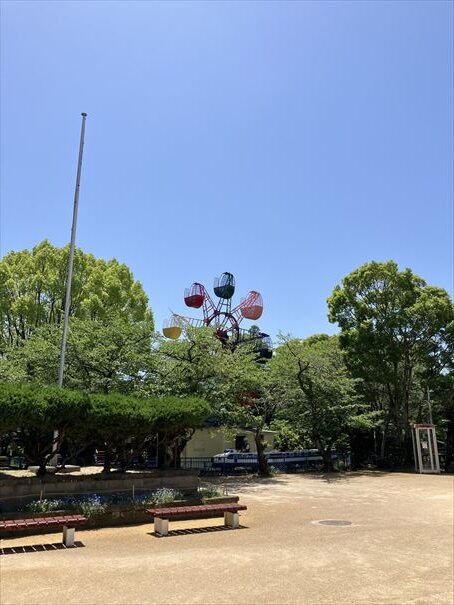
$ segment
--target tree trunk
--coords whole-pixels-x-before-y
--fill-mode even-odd
[[[254,435],[255,442],[257,451],[258,463],[258,471],[259,475],[265,477],[270,476],[270,472],[267,459],[265,455],[266,444],[263,439],[263,435],[261,430],[257,429]]]
[[[323,460],[323,470],[326,472],[334,472],[334,467],[333,462],[331,454],[331,446],[325,447],[320,440],[316,439],[316,445]]]
[[[450,472],[454,471],[454,419],[450,418],[448,422],[447,428],[446,439],[446,447],[445,470],[446,472]]]
[[[39,463],[39,467],[37,472],[37,476],[40,477],[42,477],[47,474],[45,473],[47,472],[46,469],[47,457],[44,457],[40,459]]]
[[[103,473],[110,473],[111,469],[111,463],[112,459],[111,454],[111,450],[110,446],[106,442],[105,447],[105,456],[104,460]]]
[[[158,468],[165,470],[171,468],[173,460],[173,452],[172,443],[169,443],[169,437],[168,433],[159,433],[163,436],[159,439],[158,452]]]
[[[331,452],[329,451],[322,450],[323,466],[323,470],[326,472],[334,472],[334,467]]]
[[[385,455],[386,447],[386,433],[387,427],[384,427],[381,433],[380,455],[380,459],[384,459]]]

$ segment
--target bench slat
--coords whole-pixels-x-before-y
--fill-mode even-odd
[[[247,506],[236,504],[209,504],[207,505],[198,505],[182,507],[173,507],[161,508],[147,509],[146,513],[159,518],[166,518],[176,516],[183,514],[218,512],[237,512],[241,510],[247,510]]]
[[[73,526],[85,523],[88,520],[82,515],[64,515],[62,516],[39,517],[23,519],[5,520],[0,520],[0,530],[11,531],[19,531],[30,528],[63,526],[64,525]]]

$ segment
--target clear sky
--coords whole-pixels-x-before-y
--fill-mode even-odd
[[[95,2],[2,1],[1,106],[1,253],[31,247],[46,237],[59,246],[69,241],[81,111],[88,112],[77,244],[98,256],[127,262],[147,292],[159,329],[170,308],[184,313],[183,288],[199,280],[211,288],[214,276],[229,270],[237,279],[236,299],[253,288],[264,294],[265,310],[259,325],[273,336],[280,330],[300,336],[337,329],[326,321],[326,298],[342,277],[365,261],[394,259],[403,267],[408,266],[431,283],[451,290],[453,242],[453,3],[433,0],[409,2]]]

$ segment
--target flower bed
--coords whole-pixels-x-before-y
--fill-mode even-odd
[[[88,518],[87,524],[79,529],[88,529],[113,526],[150,523],[151,517],[145,513],[146,509],[155,506],[163,507],[170,506],[188,506],[206,503],[237,503],[240,498],[233,496],[213,495],[220,492],[213,489],[201,490],[194,497],[184,498],[175,490],[164,488],[147,494],[140,494],[134,497],[121,494],[113,494],[109,496],[102,496],[95,494],[83,497],[67,497],[51,500],[38,500],[27,505],[26,510],[2,515],[3,519],[55,516],[62,514],[72,514],[76,512],[83,514]],[[15,535],[28,535],[42,533],[42,531],[29,529],[23,532],[15,532]],[[10,533],[0,532],[0,537],[11,537]],[[209,516],[217,517],[223,516],[217,512]]]

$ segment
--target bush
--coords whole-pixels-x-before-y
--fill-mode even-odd
[[[34,384],[0,383],[0,433],[15,431],[22,439],[27,459],[40,465],[40,474],[44,474],[47,460],[52,454],[54,444],[59,452],[62,440],[68,437],[79,446],[90,442],[105,443],[106,459],[105,471],[110,470],[110,463],[116,452],[128,451],[142,443],[149,437],[159,432],[169,432],[174,433],[199,426],[210,413],[210,406],[206,401],[197,397],[155,397],[140,399],[118,393],[102,394],[91,394],[54,387],[44,387]],[[53,444],[53,430],[58,429],[59,443]],[[128,459],[126,454],[121,464],[128,465]]]
[[[224,496],[223,491],[220,487],[213,485],[211,486],[201,488],[198,490],[198,494],[202,499],[203,500],[210,498],[219,497]]]
[[[87,500],[83,501],[80,505],[80,509],[83,514],[88,518],[97,516],[102,514],[106,512],[108,508],[107,504],[103,503],[102,497],[95,495],[91,495]]]
[[[78,512],[83,514],[88,518],[103,514],[109,511],[114,507],[119,506],[123,506],[133,508],[137,510],[142,510],[148,506],[158,505],[171,503],[184,496],[178,491],[170,488],[161,488],[156,491],[138,495],[133,498],[130,494],[114,494],[104,495],[94,494],[74,496],[65,496],[61,498],[53,499],[44,499],[31,502],[25,506],[23,510],[33,513],[42,513],[60,510]]]
[[[34,513],[45,513],[60,510],[64,510],[65,506],[63,500],[59,499],[44,499],[40,500],[31,502],[24,507],[24,510]]]
[[[182,498],[182,494],[176,490],[168,488],[160,488],[152,495],[153,501],[156,505],[171,503],[178,499]]]

